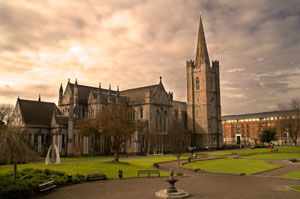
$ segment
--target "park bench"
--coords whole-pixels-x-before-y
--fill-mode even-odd
[[[235,152],[231,152],[232,155],[237,155],[237,153]]]
[[[55,186],[53,179],[52,181],[44,182],[46,183],[39,184],[39,190],[40,192],[44,192],[52,189],[56,187],[56,184]]]
[[[152,174],[157,174],[158,176],[159,177],[160,177],[160,173],[159,170],[138,170],[138,177],[140,177],[140,175],[145,174],[147,174],[149,178],[151,175]]]
[[[87,181],[91,181],[104,180],[106,179],[106,175],[103,173],[97,173],[95,174],[88,174],[87,177]]]

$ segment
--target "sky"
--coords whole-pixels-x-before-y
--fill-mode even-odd
[[[120,90],[157,84],[161,75],[165,90],[173,92],[175,100],[186,101],[186,60],[195,59],[199,17],[201,11],[210,60],[220,60],[221,98],[222,115],[237,114],[277,110],[277,104],[288,103],[291,99],[299,97],[300,85],[300,0],[140,0],[44,0],[0,0],[0,103],[15,103],[17,98],[37,100],[40,93],[42,101],[57,102],[60,83],[65,88],[69,78],[74,84],[76,77],[79,84],[97,87],[100,81],[103,88],[108,88],[110,83],[115,90],[120,85]]]

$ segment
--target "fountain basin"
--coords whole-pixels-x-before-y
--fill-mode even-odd
[[[178,188],[176,192],[168,192],[168,189],[165,189],[161,190],[155,193],[155,194],[157,198],[166,199],[176,199],[185,198],[189,196],[189,192],[188,194],[186,191],[179,189]]]

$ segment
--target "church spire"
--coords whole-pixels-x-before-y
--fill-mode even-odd
[[[209,66],[209,59],[207,47],[205,37],[203,26],[201,13],[200,15],[200,19],[198,35],[197,49],[196,56],[196,64],[195,62],[196,67],[200,67],[201,64],[208,64]]]

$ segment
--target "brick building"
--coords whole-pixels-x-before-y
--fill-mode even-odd
[[[277,141],[274,142],[279,145],[292,145],[293,143],[289,135],[281,126],[281,122],[283,117],[293,117],[293,113],[288,111],[273,111],[271,112],[252,113],[248,114],[234,115],[222,116],[222,127],[224,139],[224,145],[229,145],[255,146],[255,145],[260,143],[260,135],[264,129],[269,128],[276,128],[276,135]],[[297,143],[300,143],[299,138]]]

